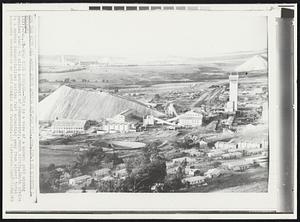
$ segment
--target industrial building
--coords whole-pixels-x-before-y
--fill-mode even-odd
[[[107,120],[103,122],[102,129],[102,131],[110,133],[116,132],[125,133],[132,131],[136,131],[136,124],[140,122],[142,122],[142,118],[138,116],[134,110],[128,109],[118,114],[112,118],[107,118]]]
[[[126,122],[122,122],[108,121],[104,121],[102,127],[102,131],[108,133],[115,133],[113,132],[126,133],[132,131],[136,131],[135,124],[130,123]],[[101,133],[96,132],[99,134]]]
[[[143,126],[149,126],[147,125],[153,126],[155,124],[154,117],[153,115],[148,115],[144,117],[143,120]]]
[[[189,111],[183,114],[178,117],[178,121],[179,125],[188,126],[193,126],[191,127],[200,126],[202,125],[203,118],[203,115],[200,113],[198,113],[193,111]]]
[[[59,135],[70,135],[84,133],[87,128],[88,128],[88,125],[86,120],[82,120],[64,119],[59,119],[54,121],[51,127],[52,134]]]

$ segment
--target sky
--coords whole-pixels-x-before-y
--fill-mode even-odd
[[[193,57],[204,57],[227,53],[231,53],[243,51],[257,51],[267,49],[267,21],[266,17],[261,16],[238,16],[228,15],[220,16],[204,15],[200,13],[190,12],[171,13],[161,12],[146,12],[136,11],[134,12],[101,12],[86,14],[79,14],[71,13],[67,15],[59,14],[55,15],[51,14],[41,15],[39,22],[39,53],[42,55],[93,55],[127,57],[137,57],[141,56],[158,57],[170,56]]]

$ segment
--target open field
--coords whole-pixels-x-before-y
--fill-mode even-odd
[[[58,150],[48,149],[40,147],[39,152],[39,157],[40,167],[41,169],[47,167],[51,164],[55,164],[57,166],[70,164],[74,161],[76,160],[76,152],[71,148],[68,149],[70,150]]]

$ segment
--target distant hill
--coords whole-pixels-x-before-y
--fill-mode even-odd
[[[246,71],[258,71],[267,70],[268,66],[266,59],[265,59],[261,56],[257,55],[252,57],[242,64],[235,69],[235,71],[241,72]]]
[[[256,55],[262,55],[267,53],[267,50],[260,51],[242,51],[238,52],[230,53],[217,54],[213,56],[197,56],[184,57],[178,56],[158,56],[146,57],[142,56],[130,57],[95,55],[94,56],[90,55],[83,56],[77,55],[39,55],[39,62],[41,66],[51,64],[56,65],[62,63],[62,57],[67,61],[73,62],[86,61],[93,61],[98,63],[98,65],[105,66],[157,66],[180,65],[195,65],[219,62],[226,61],[244,61]]]
[[[64,85],[59,88],[39,103],[39,120],[53,120],[56,118],[79,119],[86,120],[100,120],[104,118],[112,117],[127,109],[131,109],[135,110],[138,114],[142,116],[150,113],[155,116],[164,116],[164,114],[157,111],[149,108],[143,104],[133,100],[131,100],[117,96],[115,96],[105,92],[96,92],[88,91],[80,89],[74,89],[70,87]]]

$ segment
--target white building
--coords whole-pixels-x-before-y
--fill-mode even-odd
[[[203,115],[200,113],[198,113],[193,111],[189,111],[183,114],[178,117],[179,123],[179,125],[188,126],[193,126],[191,127],[200,126],[202,125]]]
[[[82,120],[64,119],[59,119],[54,121],[51,127],[52,133],[56,135],[68,135],[84,133],[87,128],[87,122],[86,120]]]
[[[234,112],[234,102],[232,101],[228,101],[225,105],[225,109],[224,107],[225,112]]]
[[[138,117],[135,111],[134,110],[128,109],[118,114],[112,118],[107,118],[107,120],[103,123],[102,127],[102,131],[110,133],[117,132],[126,133],[131,131],[134,132],[136,131],[136,127],[135,126],[137,123],[142,121],[142,118]]]
[[[238,148],[237,144],[226,142],[219,141],[214,144],[215,149],[226,150],[230,149],[234,149]]]
[[[263,143],[259,143],[247,142],[240,142],[237,144],[238,148],[243,149],[256,149],[263,148]]]
[[[101,177],[101,181],[105,182],[112,181],[115,179],[111,176],[106,176],[102,178]]]
[[[178,172],[179,166],[173,166],[175,167],[171,167],[167,168],[167,174],[176,174]]]
[[[189,177],[182,179],[182,183],[189,183],[191,185],[203,184],[205,183],[205,179],[207,179],[203,176],[195,176],[193,177]]]
[[[154,125],[154,119],[153,115],[148,115],[144,118],[143,119],[143,125],[146,126],[150,125]]]
[[[213,168],[214,169],[209,169],[208,171],[204,173],[204,176],[208,178],[214,178],[219,176],[223,173],[221,169]]]
[[[207,155],[209,158],[220,157],[221,157],[222,153],[223,154],[225,153],[221,150],[214,150],[211,152],[207,153]]]
[[[198,150],[194,148],[190,149],[187,149],[183,151],[183,152],[188,154],[193,157],[199,157],[205,155],[203,153]]]
[[[199,148],[202,149],[207,148],[207,142],[206,142],[202,140],[200,140],[199,143]]]
[[[89,185],[91,183],[92,177],[89,175],[85,175],[81,176],[69,179],[69,184],[73,186],[78,185]]]
[[[102,127],[102,131],[109,133],[119,132],[122,133],[126,133],[131,131],[135,131],[135,127],[134,124],[125,122],[123,123],[111,121],[107,121],[105,122],[104,122]],[[101,133],[96,132],[99,134]]]
[[[96,177],[103,177],[109,175],[111,171],[109,168],[103,168],[98,170],[97,170],[93,172],[93,176]]]
[[[185,174],[192,176],[194,176],[196,172],[200,172],[200,170],[195,168],[189,168],[187,167],[183,170],[185,170]]]

